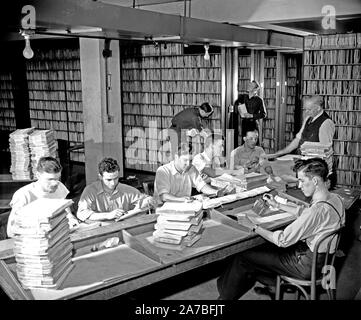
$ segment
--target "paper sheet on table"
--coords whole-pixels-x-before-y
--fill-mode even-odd
[[[287,218],[295,216],[294,215],[294,214],[286,212],[284,212],[282,213],[276,214],[268,216],[262,217],[256,217],[252,215],[248,215],[248,217],[253,223],[258,224],[265,223],[273,221]]]

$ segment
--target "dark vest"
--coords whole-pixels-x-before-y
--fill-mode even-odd
[[[308,119],[303,130],[301,138],[299,145],[300,147],[305,141],[312,142],[319,142],[319,130],[322,124],[325,120],[330,119],[330,118],[325,111],[315,120],[315,121],[311,122],[312,119]]]

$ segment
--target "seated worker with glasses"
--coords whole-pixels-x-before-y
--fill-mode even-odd
[[[119,183],[119,173],[120,169],[116,160],[111,158],[105,158],[98,164],[99,174],[99,180],[92,183],[85,188],[80,198],[78,206],[77,217],[82,221],[106,221],[117,220],[130,211],[133,213],[144,211],[154,205],[152,197],[145,195],[135,188],[124,184]]]
[[[311,206],[303,210],[297,218],[283,230],[279,230],[272,232],[254,224],[246,216],[242,224],[269,241],[269,243],[247,250],[236,255],[218,280],[217,285],[221,300],[237,299],[250,290],[258,279],[272,278],[276,279],[277,274],[303,279],[310,279],[313,253],[317,240],[331,231],[338,230],[345,220],[345,212],[342,200],[338,195],[329,192],[326,185],[328,170],[327,163],[319,158],[304,160],[297,160],[294,169],[297,173],[300,188],[305,195],[312,197]],[[321,271],[328,243],[327,241],[322,243],[319,249],[321,259],[317,261],[317,271]],[[271,205],[282,209],[283,205],[276,202],[270,195],[266,201]],[[335,240],[331,244],[331,252],[335,250]]]
[[[198,192],[201,192],[207,195],[216,196],[220,196],[224,195],[224,190],[217,190],[208,185],[202,178],[198,172],[192,165],[192,150],[190,144],[181,144],[178,148],[174,155],[174,160],[169,163],[162,166],[157,169],[156,173],[154,189],[154,197],[156,197],[160,203],[168,201],[181,202],[191,201],[192,186],[196,188]]]

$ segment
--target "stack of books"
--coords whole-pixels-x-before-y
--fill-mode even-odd
[[[30,180],[34,177],[31,170],[30,159],[29,136],[34,130],[34,128],[27,128],[25,129],[19,129],[13,132],[9,136],[9,143],[11,155],[11,164],[10,171],[12,174],[12,180]]]
[[[53,130],[36,130],[29,135],[29,144],[31,156],[31,163],[33,175],[37,174],[36,173],[36,169],[38,161],[41,157],[50,156],[57,159],[57,151],[58,147],[57,142],[55,138]]]
[[[58,288],[72,269],[72,253],[73,247],[70,238],[70,232],[67,214],[65,209],[72,205],[72,200],[62,199],[38,199],[20,209],[16,214],[14,229],[15,236],[14,247],[14,251],[16,262],[16,270],[17,276],[24,288],[34,288],[38,287],[47,288]]]
[[[307,141],[302,144],[300,148],[302,156],[303,156],[302,159],[316,158],[320,158],[325,160],[328,166],[329,172],[330,175],[332,172],[332,157],[333,153],[332,146],[330,145],[326,145],[319,142],[307,142]]]
[[[198,201],[192,201],[194,202],[186,203],[167,202],[161,207],[156,209],[156,213],[159,214],[153,235],[154,243],[166,248],[175,249],[180,249],[191,246],[201,238],[201,235],[203,223],[203,217],[202,202]]]

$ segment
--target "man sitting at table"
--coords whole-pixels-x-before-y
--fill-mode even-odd
[[[271,243],[266,244],[243,252],[235,256],[232,262],[217,281],[218,290],[220,295],[219,299],[238,299],[251,288],[259,278],[270,278],[280,274],[301,279],[310,279],[313,253],[317,240],[329,232],[338,229],[345,221],[345,211],[341,197],[329,192],[325,184],[328,173],[328,167],[326,162],[318,157],[307,160],[298,160],[295,165],[295,169],[298,175],[299,186],[304,194],[312,197],[311,206],[303,211],[294,221],[283,230],[273,232],[256,225],[249,219],[245,217],[242,224]],[[325,255],[328,244],[326,240],[320,247],[321,257]],[[274,207],[283,207],[270,196],[267,202]],[[317,262],[317,271],[321,271],[324,262],[322,258]],[[335,250],[335,240],[331,245],[331,249]]]
[[[131,210],[133,212],[137,211],[141,212],[153,205],[153,198],[144,194],[135,188],[124,184],[119,183],[119,173],[120,169],[116,160],[111,158],[105,158],[98,164],[99,176],[99,180],[92,183],[85,188],[80,198],[78,206],[77,217],[82,221],[88,220],[93,221],[116,220]]]
[[[208,185],[202,178],[198,172],[191,163],[192,159],[192,151],[190,145],[184,143],[179,146],[176,153],[174,155],[174,160],[169,163],[162,166],[157,169],[156,173],[154,189],[154,194],[161,203],[166,201],[181,202],[190,201],[191,197],[192,187],[195,187],[198,191],[208,195],[213,195],[220,196],[224,194],[224,191],[215,189]]]
[[[225,173],[233,175],[242,174],[244,170],[232,170],[221,167],[222,158],[222,154],[224,149],[224,139],[222,135],[218,134],[212,134],[206,137],[204,145],[204,152],[195,155],[192,161],[192,164],[197,170],[205,181],[208,182],[210,177],[213,178],[221,175]]]
[[[65,199],[69,192],[68,190],[60,180],[62,168],[61,164],[53,157],[41,157],[38,162],[37,166],[36,181],[24,186],[15,192],[10,203],[12,208],[9,217],[7,227],[7,233],[8,237],[14,237],[14,229],[17,213],[19,209],[36,200],[41,198],[58,199]],[[76,227],[79,224],[76,218],[72,214],[69,208],[66,208],[70,228]]]
[[[244,173],[260,172],[261,163],[264,156],[265,152],[263,148],[256,145],[258,140],[258,130],[255,128],[251,128],[246,130],[243,136],[244,144],[238,147],[231,152],[230,159],[230,169],[244,169]]]

